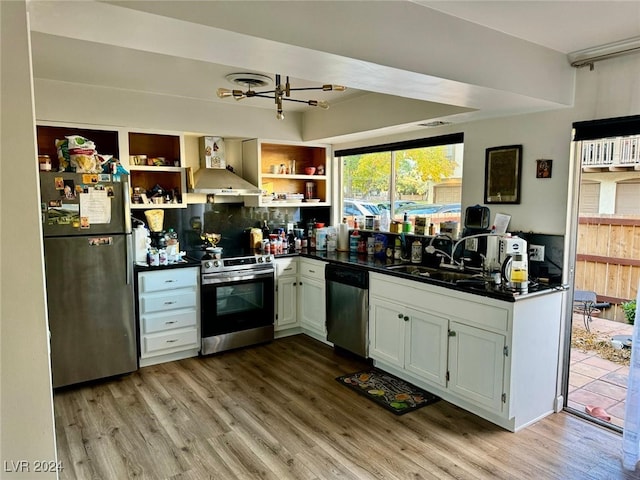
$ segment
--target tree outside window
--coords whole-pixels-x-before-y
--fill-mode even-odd
[[[388,210],[391,219],[402,220],[405,211],[412,220],[416,215],[429,216],[434,224],[443,221],[459,221],[462,177],[462,143],[403,149],[399,148],[392,150],[342,156],[343,180],[343,216],[352,221],[354,216],[378,215],[375,211]]]

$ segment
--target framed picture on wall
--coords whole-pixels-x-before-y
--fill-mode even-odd
[[[536,162],[536,178],[551,178],[552,172],[552,159],[537,159]]]
[[[486,149],[485,168],[485,182],[484,195],[486,204],[520,204],[520,198],[521,173],[522,163],[522,145],[512,145],[508,146],[494,147]]]

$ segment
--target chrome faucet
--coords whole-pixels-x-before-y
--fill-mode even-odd
[[[497,236],[503,236],[492,232],[489,233],[483,233],[475,234],[460,238],[457,242],[453,243],[453,239],[447,235],[442,234],[438,234],[431,238],[429,244],[425,249],[426,253],[432,254],[437,253],[443,255],[449,259],[449,265],[459,269],[464,269],[464,260],[457,261],[454,259],[455,253],[460,244],[471,238],[475,238]],[[434,247],[432,242],[437,238],[445,238],[452,243],[451,254],[450,254]],[[441,264],[442,267],[447,264]]]
[[[443,234],[438,233],[430,239],[429,244],[425,248],[425,252],[429,254],[439,254],[444,257],[448,258],[451,265],[457,265],[453,257],[454,250],[453,245],[453,240],[450,236]],[[441,238],[449,241],[452,245],[451,255],[444,251],[433,246],[433,243],[437,238]]]

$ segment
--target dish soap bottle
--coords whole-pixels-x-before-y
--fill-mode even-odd
[[[408,214],[406,211],[404,214],[402,230],[405,233],[410,233],[411,231],[411,226],[412,226],[408,216]]]

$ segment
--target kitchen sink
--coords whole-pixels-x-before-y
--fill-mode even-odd
[[[451,271],[417,265],[408,265],[405,264],[401,265],[395,265],[387,267],[388,270],[414,276],[419,276],[450,283],[455,283],[461,280],[469,280],[473,278],[475,274],[458,271]]]

